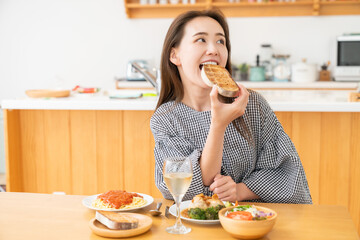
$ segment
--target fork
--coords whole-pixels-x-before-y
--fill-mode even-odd
[[[168,219],[169,217],[169,206],[166,206],[165,211],[165,215]]]

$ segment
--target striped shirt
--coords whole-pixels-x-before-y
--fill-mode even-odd
[[[259,93],[250,90],[249,101],[243,116],[245,123],[250,131],[253,139],[252,143],[246,140],[236,129],[233,124],[229,124],[225,132],[222,158],[221,175],[229,176],[237,183],[242,182],[253,192],[260,197],[256,202],[291,203],[312,203],[305,173],[299,157],[293,143],[285,131],[267,102]],[[201,193],[210,196],[214,194],[203,183],[199,160],[209,132],[211,120],[211,111],[198,112],[182,103],[171,101],[161,105],[155,112],[151,118],[150,125],[155,141],[155,181],[156,185],[166,199],[173,199],[164,181],[162,172],[164,160],[169,157],[187,156],[191,159],[193,166],[193,176],[191,184],[183,199],[188,200]]]

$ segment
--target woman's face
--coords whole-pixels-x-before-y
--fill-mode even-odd
[[[219,23],[215,20],[209,17],[196,17],[186,24],[184,31],[184,35],[178,47],[172,49],[170,56],[171,62],[175,64],[178,68],[183,84],[191,83],[204,88],[210,88],[201,80],[201,70],[200,66],[203,64],[208,63],[216,64],[225,67],[228,59],[228,52],[226,44],[224,31]]]

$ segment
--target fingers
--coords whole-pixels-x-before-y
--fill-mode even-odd
[[[246,98],[246,102],[247,101],[249,97],[249,93],[248,91],[243,85],[239,84],[238,85],[240,89],[239,94],[235,101],[235,102],[239,101],[241,102],[245,100]]]
[[[220,181],[218,180],[220,179],[224,177],[224,176],[219,173],[214,177],[214,182],[210,185],[209,189],[210,191],[214,191],[214,189],[221,186],[222,185],[224,184]]]
[[[219,196],[219,200],[220,199],[223,201],[235,202],[237,200],[232,196],[231,195],[224,197],[220,198]]]
[[[218,181],[220,178],[224,177],[224,176],[218,173],[214,178],[214,182],[209,186],[209,190],[212,191],[217,187],[218,187],[220,183]]]
[[[239,94],[238,96],[232,104],[231,104],[235,111],[237,116],[242,116],[245,112],[248,102],[249,97],[249,93],[245,87],[243,85],[239,84],[238,83],[240,90]]]
[[[211,104],[216,103],[218,100],[218,90],[216,86],[217,85],[213,85],[212,89],[210,93],[210,96]]]
[[[246,87],[240,83],[238,81],[237,84],[240,89],[240,93],[245,90],[247,91]]]
[[[210,191],[213,191],[213,193],[217,194],[219,198],[220,199],[224,201],[235,201],[236,199],[236,183],[232,180],[230,176],[223,176],[218,174],[214,179],[214,184],[213,182],[210,186]]]
[[[214,182],[209,186],[209,190],[212,191],[217,187],[219,186],[219,184],[218,180],[224,176],[218,173],[214,178]]]
[[[227,180],[226,178],[231,178],[228,176],[223,176],[219,174],[215,176],[214,181],[210,186],[210,191],[212,191],[216,188],[218,188],[225,184],[226,184]],[[219,175],[221,176],[218,176]]]
[[[213,192],[217,194],[220,200],[227,201],[235,201],[236,199],[237,194],[236,189],[236,183],[232,182],[228,182],[224,185],[220,186],[222,187],[215,188]]]
[[[218,173],[218,175],[217,173],[214,179],[214,181],[215,181],[223,177],[224,177],[224,176]]]

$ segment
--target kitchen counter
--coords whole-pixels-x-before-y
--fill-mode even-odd
[[[243,84],[245,87],[255,89],[279,89],[277,90],[284,89],[301,90],[307,89],[312,90],[310,89],[325,90],[355,90],[359,87],[359,83],[355,82],[341,82],[329,81],[307,82],[300,83],[290,82],[277,82],[267,81],[257,82],[243,81],[239,81],[239,83]],[[116,88],[120,89],[143,88],[143,89],[152,88],[151,84],[145,81],[116,81]]]
[[[299,90],[295,91],[285,90],[258,90],[267,100],[274,111],[279,112],[360,112],[360,103],[348,102],[348,97],[351,90]],[[101,92],[94,95],[88,95],[72,94],[71,97],[54,99],[40,99],[24,98],[3,100],[0,106],[4,109],[32,109],[55,110],[154,110],[157,102],[157,97],[144,97],[136,99],[111,99]],[[117,90],[120,92],[129,90]]]
[[[50,239],[74,239],[78,240],[87,239],[105,239],[94,234],[89,227],[89,221],[95,217],[95,211],[88,209],[81,204],[84,196],[24,193],[0,193],[0,205],[1,209],[0,222],[2,239],[10,239],[14,240],[21,239],[35,240]],[[270,240],[281,240],[285,239],[300,240],[315,239],[358,240],[358,234],[346,208],[342,206],[310,205],[294,204],[280,204],[258,203],[257,205],[271,208],[277,212],[278,217],[273,229],[263,238]],[[136,212],[151,217],[153,222],[150,231],[130,239],[190,239],[235,239],[224,230],[220,224],[205,225],[191,223],[186,221],[182,222],[193,229],[190,233],[180,236],[168,234],[165,229],[175,223],[175,217],[170,215],[167,219],[164,215],[157,217],[150,216],[148,211],[155,208],[157,202],[163,202],[161,210],[164,214],[165,206],[171,206],[173,201],[158,198],[149,206]]]

